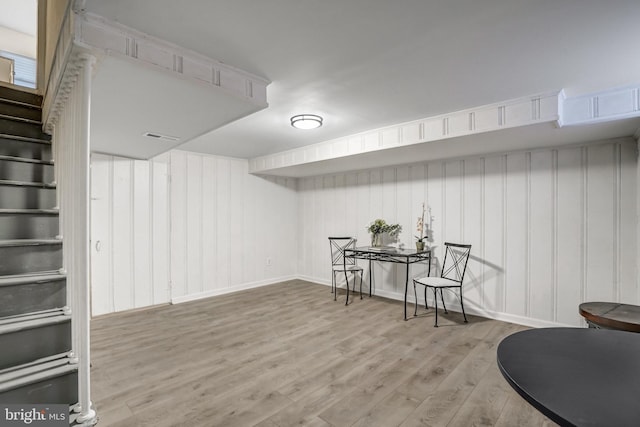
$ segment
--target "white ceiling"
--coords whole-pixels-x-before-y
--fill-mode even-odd
[[[193,140],[179,148],[227,156],[249,158],[294,148],[380,127],[542,92],[564,89],[569,96],[640,82],[640,0],[484,0],[347,0],[262,0],[135,0],[86,0],[87,10],[151,35],[174,43],[272,81],[268,89],[268,108],[226,125]],[[289,124],[290,115],[312,112],[326,117],[324,126],[314,131],[295,130]],[[112,91],[101,96],[117,98],[120,94]],[[158,126],[167,119],[158,113]],[[147,116],[155,117],[152,108]]]

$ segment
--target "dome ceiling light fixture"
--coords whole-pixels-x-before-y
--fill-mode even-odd
[[[321,116],[312,114],[302,114],[291,117],[291,124],[294,128],[308,130],[317,128],[323,125],[323,119]]]

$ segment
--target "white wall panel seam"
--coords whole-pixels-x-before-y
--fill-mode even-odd
[[[553,297],[552,320],[557,322],[558,316],[558,214],[558,174],[559,170],[558,161],[558,150],[552,150],[552,177],[553,185],[552,204],[553,214],[552,231],[553,253],[552,255],[553,291],[552,299]]]
[[[136,307],[136,299],[135,290],[136,286],[135,273],[136,260],[135,241],[135,233],[134,229],[135,224],[134,207],[136,203],[135,198],[136,179],[134,167],[135,163],[131,160],[129,160],[129,175],[131,180],[129,196],[130,201],[129,206],[129,222],[131,229],[129,237],[129,243],[131,251],[131,259],[129,275],[132,285],[130,289],[131,303],[131,307]]]
[[[614,178],[614,184],[613,193],[615,198],[614,207],[614,213],[613,217],[614,221],[613,228],[613,234],[615,237],[613,260],[614,264],[614,294],[616,297],[616,301],[620,301],[621,292],[620,289],[621,265],[620,261],[621,257],[621,232],[620,228],[621,222],[621,189],[622,173],[621,169],[622,165],[621,154],[621,147],[619,143],[615,145],[614,155],[615,155],[614,165],[615,171]]]
[[[508,243],[507,234],[507,216],[508,212],[507,203],[507,154],[501,156],[501,170],[500,168],[502,184],[502,209],[503,213],[502,230],[502,258],[501,256],[503,272],[503,294],[502,309],[506,311],[507,303],[507,294],[509,290],[506,280],[507,274],[507,241]]]
[[[149,218],[148,224],[149,238],[149,256],[148,273],[151,282],[149,288],[151,293],[150,298],[152,304],[156,304],[155,288],[158,278],[155,277],[154,260],[154,254],[156,250],[154,243],[154,224],[155,220],[154,209],[154,201],[155,165],[155,161],[151,160],[149,162],[148,182],[149,200],[149,210],[148,214]]]
[[[465,234],[464,218],[465,214],[465,190],[466,192],[465,184],[465,180],[466,160],[459,160],[459,167],[461,172],[460,181],[460,189],[459,193],[460,203],[460,211],[461,213],[459,218],[460,224],[460,234],[462,241],[461,243],[465,243],[467,238]]]
[[[166,176],[167,194],[166,201],[167,225],[166,223],[167,240],[168,244],[166,249],[167,261],[167,293],[169,303],[173,300],[173,269],[171,259],[172,261],[172,250],[173,246],[172,241],[172,208],[171,204],[173,188],[172,171],[173,155],[169,154],[167,158]]]
[[[185,225],[184,229],[185,231],[185,236],[183,237],[184,247],[184,275],[183,279],[184,287],[184,292],[183,296],[188,294],[190,286],[189,285],[188,262],[190,252],[189,249],[189,243],[188,226]],[[189,190],[189,181],[188,176],[189,172],[188,165],[188,157],[185,153],[184,158],[184,166],[185,170],[184,185],[184,201],[185,199],[184,208],[183,218],[182,220],[186,222],[189,217],[189,211],[190,201],[188,200]]]
[[[205,208],[205,204],[201,202],[200,207],[198,214],[199,215],[198,220],[199,221],[198,228],[200,232],[198,236],[199,243],[199,247],[198,258],[199,259],[198,266],[200,270],[200,282],[199,286],[200,292],[205,292],[204,267],[203,251],[204,249],[204,237],[202,233],[203,229],[203,211]],[[198,156],[198,160],[200,164],[200,192],[199,196],[201,201],[205,201],[204,187],[204,173],[203,169],[204,163],[202,156]]]
[[[111,312],[115,311],[116,304],[115,303],[115,294],[113,284],[115,275],[114,252],[114,247],[113,243],[114,239],[114,202],[113,204],[114,196],[114,167],[113,156],[109,156],[109,200],[109,206],[110,210],[109,215],[109,227],[108,231],[109,241],[109,258],[108,260],[110,276],[108,279],[109,288],[110,304],[111,305],[110,310]]]
[[[531,294],[530,296],[531,288],[531,224],[531,197],[532,193],[531,184],[531,152],[529,151],[525,153],[526,165],[525,175],[526,189],[527,195],[525,201],[525,226],[526,232],[525,255],[525,305],[525,315],[529,318],[531,311]]]
[[[581,147],[582,169],[582,227],[583,231],[582,234],[581,254],[582,268],[581,281],[582,279],[581,288],[581,301],[585,301],[587,294],[588,272],[588,267],[587,262],[589,254],[587,244],[589,230],[587,226],[588,220],[588,152],[586,147]]]
[[[486,211],[485,213],[486,205],[485,199],[486,197],[485,185],[486,175],[486,158],[482,157],[481,159],[481,175],[480,190],[481,194],[480,201],[480,222],[481,226],[480,235],[480,255],[482,260],[486,260]],[[485,284],[486,270],[486,263],[482,263],[480,273],[480,302],[482,306],[486,306]]]

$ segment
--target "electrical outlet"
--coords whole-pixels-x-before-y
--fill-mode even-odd
[[[267,257],[265,262],[266,266],[272,266],[272,259],[271,257]]]

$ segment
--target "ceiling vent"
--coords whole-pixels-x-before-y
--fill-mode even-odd
[[[180,139],[181,138],[172,136],[164,135],[157,133],[149,132],[147,132],[142,135],[150,138],[168,142],[176,142],[180,140]]]

